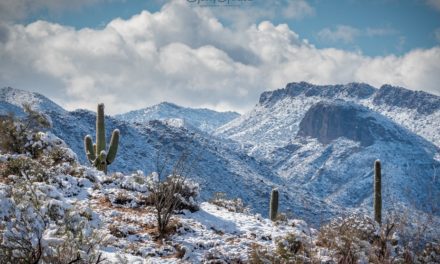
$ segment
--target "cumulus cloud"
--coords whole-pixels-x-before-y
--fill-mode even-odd
[[[156,13],[145,11],[126,20],[116,19],[101,29],[77,29],[43,21],[38,21],[28,25],[4,24],[8,36],[0,44],[0,85],[38,91],[50,97],[68,109],[85,108],[94,110],[98,102],[105,102],[110,115],[166,101],[193,107],[207,107],[219,110],[235,110],[243,112],[255,105],[262,91],[283,87],[286,83],[294,81],[307,81],[319,84],[345,83],[354,81],[365,82],[377,86],[387,83],[440,94],[438,89],[440,66],[440,47],[413,51],[401,56],[368,57],[356,52],[351,52],[335,49],[318,49],[303,40],[285,24],[276,25],[267,21],[240,29],[223,25],[208,8],[192,8],[183,1],[176,1],[166,5]]]
[[[361,33],[361,31],[357,28],[346,25],[338,25],[333,29],[329,28],[325,28],[323,29],[318,32],[318,38],[323,41],[334,42],[353,43],[356,37],[358,37]]]

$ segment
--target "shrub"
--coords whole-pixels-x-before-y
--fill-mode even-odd
[[[0,221],[0,263],[99,263],[103,261],[99,248],[105,238],[101,233],[94,231],[88,218],[83,216],[83,210],[66,203],[60,198],[61,200],[46,196],[45,193],[55,189],[51,186],[43,183],[35,184],[25,175],[12,187],[0,189],[0,195],[3,205]]]
[[[27,115],[24,119],[19,119],[13,116],[14,115],[2,116],[0,124],[0,150],[6,153],[28,154],[36,158],[40,153],[40,147],[34,142],[38,141],[38,132],[43,131],[51,127],[51,122],[48,116],[32,109],[29,104],[24,104],[23,106]]]
[[[258,244],[253,244],[249,253],[249,262],[257,264],[276,263],[312,263],[311,258],[311,254],[306,248],[305,244],[302,239],[298,237],[293,234],[289,234],[284,237],[278,238],[275,242],[276,247],[275,250],[270,249],[262,246]]]
[[[365,255],[360,252],[369,252],[370,248],[368,244],[376,239],[377,235],[378,224],[371,218],[363,216],[351,216],[346,218],[337,218],[328,224],[321,227],[316,244],[319,246],[327,248],[334,252],[334,257],[338,263],[357,263],[361,256],[365,259]],[[363,243],[363,241],[367,241],[367,243]]]
[[[15,175],[21,177],[24,172],[27,175],[31,175],[33,181],[37,181],[41,182],[47,180],[48,175],[44,167],[38,162],[28,157],[24,156],[13,156],[9,157],[7,161],[3,163],[3,165],[0,171],[2,177],[7,177],[10,175]]]
[[[161,183],[153,173],[152,177],[156,178],[150,185],[149,190],[151,194],[145,203],[152,202],[156,211],[156,216],[159,238],[163,238],[165,236],[167,228],[172,216],[176,210],[182,210],[187,209],[193,212],[199,210],[198,204],[195,199],[197,198],[199,191],[198,185],[179,175],[170,175],[163,181]]]
[[[213,194],[213,198],[209,202],[213,204],[224,208],[231,212],[244,213],[249,213],[250,209],[244,205],[243,201],[240,198],[228,199],[226,193],[221,192],[217,192]]]

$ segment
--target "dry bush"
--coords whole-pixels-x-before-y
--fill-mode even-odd
[[[370,248],[365,248],[365,244],[361,241],[367,241],[367,244],[372,243],[377,239],[376,231],[378,227],[376,223],[370,218],[362,216],[352,216],[347,218],[339,218],[321,227],[318,236],[317,245],[334,251],[335,255],[334,257],[338,263],[345,264],[357,263],[361,256],[361,252],[368,252]]]
[[[187,209],[193,212],[199,209],[197,204],[194,199],[198,194],[188,183],[184,177],[178,175],[168,176],[165,181],[157,183],[151,190],[151,195],[156,213],[156,217],[158,228],[159,238],[163,238],[165,234],[172,215],[174,214],[176,210],[180,210]]]
[[[399,263],[439,263],[440,259],[440,248],[437,240],[419,240],[418,236],[413,234],[414,226],[406,226],[401,215],[398,217],[390,217],[384,220],[380,226],[372,219],[368,217],[358,215],[345,218],[339,218],[326,225],[322,226],[319,232],[316,244],[317,246],[329,249],[333,254],[333,259],[338,263],[371,263],[376,264]]]
[[[105,237],[101,233],[92,230],[88,223],[91,217],[86,217],[87,212],[80,210],[54,198],[47,197],[42,190],[50,189],[49,185],[33,183],[28,176],[23,173],[13,187],[3,189],[1,193],[4,207],[0,221],[0,263],[101,263],[103,259],[98,249]]]
[[[249,253],[249,262],[255,264],[283,263],[312,263],[312,258],[311,253],[306,246],[303,240],[293,234],[289,234],[284,237],[278,238],[275,242],[276,246],[275,250],[269,249],[262,246],[258,244],[253,244]]]
[[[237,198],[231,199],[227,197],[226,193],[221,192],[218,192],[214,193],[213,197],[209,202],[213,204],[224,208],[231,212],[242,213],[249,213],[250,209],[244,205],[243,201],[239,198]]]
[[[41,182],[47,180],[47,172],[43,166],[37,161],[30,158],[26,156],[13,156],[15,157],[10,157],[3,163],[4,165],[0,170],[0,175],[3,177],[7,177],[11,175],[21,176],[21,172],[31,176],[34,181],[39,181]]]
[[[38,140],[37,135],[37,131],[43,131],[51,127],[50,118],[44,114],[32,109],[29,104],[24,104],[23,106],[27,116],[21,120],[11,114],[7,116],[2,116],[0,124],[0,150],[5,153],[30,154],[32,157],[36,157],[41,154],[41,150],[29,142]]]
[[[165,180],[161,181],[161,175],[166,165],[167,159],[162,166],[157,165],[159,173],[154,173],[150,176],[149,187],[150,196],[146,199],[145,204],[152,203],[156,211],[157,230],[159,234],[158,238],[161,239],[165,237],[168,225],[170,222],[172,215],[177,211],[187,209],[193,212],[199,210],[199,207],[195,199],[196,199],[199,193],[199,185],[186,179],[185,175],[189,165],[187,162],[187,154],[182,154],[175,164],[171,173]]]

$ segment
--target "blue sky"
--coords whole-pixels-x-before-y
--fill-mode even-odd
[[[145,107],[165,101],[189,107],[204,107],[222,111],[231,110],[243,113],[253,108],[262,92],[285,87],[287,83],[304,81],[316,84],[337,84],[355,82],[367,83],[378,88],[385,84],[389,84],[440,95],[440,0],[369,0],[308,0],[241,1],[239,6],[205,6],[185,0],[154,0],[150,1],[132,0],[0,0],[0,86],[8,86],[42,93],[69,110],[80,108],[94,110],[98,102],[113,105],[107,110],[111,115]],[[202,4],[213,3],[213,0],[203,0]],[[239,0],[228,0],[235,3]]]
[[[371,56],[391,54],[402,54],[416,48],[428,48],[439,44],[440,36],[436,36],[435,32],[440,26],[440,1],[406,0],[373,0],[369,1],[353,0],[317,0],[307,1],[312,11],[297,17],[288,17],[281,15],[284,9],[289,5],[289,1],[276,1],[252,0],[239,5],[227,6],[218,3],[216,7],[204,7],[214,9],[219,13],[227,13],[234,9],[238,9],[252,13],[254,8],[273,9],[273,13],[263,14],[252,21],[258,23],[264,20],[269,20],[275,23],[285,23],[303,38],[307,39],[318,48],[333,47],[343,49],[359,51]],[[157,1],[134,0],[126,1],[112,0],[86,4],[78,8],[50,11],[46,8],[34,12],[20,21],[28,23],[41,19],[75,27],[78,29],[86,27],[97,28],[102,27],[115,18],[120,17],[126,19],[145,10],[156,13],[166,1],[155,0]],[[328,38],[323,32],[337,33],[338,28],[342,28],[341,38]],[[228,23],[228,19],[220,16],[221,22]],[[353,36],[350,38],[344,38],[344,33]],[[187,3],[195,7],[196,4]]]

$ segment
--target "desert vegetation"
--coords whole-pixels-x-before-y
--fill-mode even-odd
[[[336,218],[318,228],[309,226],[306,222],[291,218],[279,211],[279,200],[282,194],[274,188],[267,199],[270,209],[267,216],[256,215],[238,197],[229,197],[224,193],[216,193],[209,202],[199,203],[200,186],[190,179],[188,156],[185,152],[172,165],[170,174],[161,169],[146,175],[141,170],[128,175],[117,172],[109,173],[106,168],[115,158],[119,136],[119,132],[114,132],[106,158],[95,164],[101,155],[92,155],[105,152],[105,147],[93,147],[90,137],[86,137],[85,144],[88,157],[94,167],[80,165],[77,158],[64,142],[47,130],[50,126],[50,119],[27,106],[27,116],[23,118],[9,116],[3,117],[0,128],[1,157],[0,162],[0,263],[132,263],[134,259],[146,261],[152,258],[156,261],[222,263],[440,263],[440,246],[436,231],[437,225],[427,218],[426,222],[414,223],[409,216],[383,211],[381,189],[381,163],[377,160],[372,167],[374,200],[371,214],[359,213]],[[103,120],[98,120],[96,130],[103,129]],[[105,253],[110,247],[116,254]],[[98,107],[98,118],[104,118]]]

